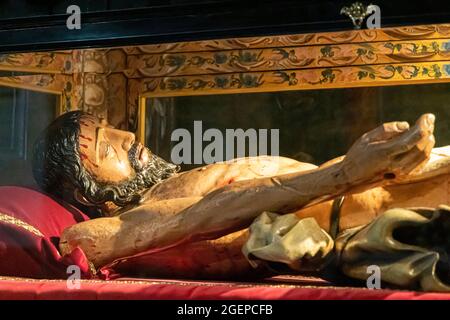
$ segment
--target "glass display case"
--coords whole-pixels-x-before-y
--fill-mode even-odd
[[[383,123],[402,120],[414,123],[422,114],[433,113],[436,117],[435,137],[440,146],[445,146],[450,144],[449,125],[447,119],[450,112],[445,102],[450,100],[450,85],[446,83],[439,84],[425,84],[320,90],[286,91],[221,95],[187,96],[163,98],[150,98],[146,100],[145,121],[145,144],[156,153],[166,159],[171,159],[171,151],[180,141],[170,135],[177,128],[187,129],[191,134],[191,143],[194,144],[194,121],[201,121],[202,133],[211,128],[217,128],[225,138],[226,129],[279,130],[279,150],[270,149],[270,136],[265,138],[268,143],[268,151],[303,162],[319,165],[344,154],[360,136]],[[184,170],[208,163],[193,164],[193,156],[190,163],[181,163]],[[202,151],[211,142],[202,140]],[[222,160],[229,160],[237,156],[235,149],[230,159],[224,156]],[[250,156],[247,143],[244,156]],[[224,138],[222,150],[226,150],[226,142]]]
[[[330,286],[366,286],[368,266],[376,265],[382,277],[371,284],[426,291],[450,291],[448,233],[450,229],[448,184],[450,160],[450,24],[442,24],[381,29],[210,40],[132,46],[2,54],[0,60],[0,244],[5,244],[7,259],[0,259],[0,277],[64,279],[73,274],[93,283],[128,278],[133,282],[161,279],[252,281]]]

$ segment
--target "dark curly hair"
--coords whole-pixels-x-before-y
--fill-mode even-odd
[[[57,118],[46,128],[35,142],[33,156],[33,175],[39,186],[46,192],[79,207],[80,205],[73,196],[77,189],[90,203],[99,207],[107,201],[111,201],[121,207],[132,204],[137,204],[141,198],[141,192],[158,182],[169,177],[179,170],[179,167],[169,163],[151,153],[150,160],[147,166],[138,171],[129,181],[115,184],[97,182],[82,164],[79,149],[80,121],[83,116],[88,114],[81,111],[73,111],[64,114]]]

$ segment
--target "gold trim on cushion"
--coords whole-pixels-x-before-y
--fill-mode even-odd
[[[295,288],[322,289],[345,290],[353,290],[357,291],[364,290],[373,290],[362,287],[336,286],[326,285],[312,285],[287,283],[277,284],[266,282],[241,282],[219,281],[199,281],[187,279],[171,280],[173,279],[157,279],[151,278],[147,279],[139,278],[119,278],[121,279],[111,280],[80,279],[80,284],[115,284],[120,285],[124,284],[129,285],[165,285],[188,286],[211,287],[217,286],[235,288],[286,288],[291,289]],[[17,282],[22,282],[44,284],[67,283],[68,280],[62,279],[39,279],[19,277],[0,276],[0,285],[2,281]],[[398,289],[396,292],[409,292],[406,290]]]
[[[38,229],[19,219],[14,217],[12,217],[3,213],[0,213],[0,222],[6,223],[7,224],[11,224],[26,230],[27,231],[32,233],[37,236],[44,237],[44,236]]]

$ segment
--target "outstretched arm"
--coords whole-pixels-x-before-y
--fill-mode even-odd
[[[184,242],[216,238],[249,225],[254,218],[264,211],[288,212],[332,198],[342,194],[359,191],[382,184],[387,181],[400,178],[426,162],[434,145],[434,115],[423,115],[411,130],[406,122],[396,122],[385,124],[362,136],[352,147],[342,161],[306,172],[293,173],[274,177],[240,181],[216,190],[175,215],[159,215],[144,207],[134,209],[117,217],[97,219],[70,227],[62,235],[62,249],[66,252],[80,245],[90,259],[97,265],[122,257],[147,250],[158,251]]]

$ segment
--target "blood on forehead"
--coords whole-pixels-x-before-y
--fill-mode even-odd
[[[83,115],[80,120],[80,125],[87,127],[91,125],[96,125],[100,123],[100,121],[97,117],[90,115]]]
[[[83,151],[80,151],[80,157],[82,161],[87,161],[92,165],[97,168],[99,167],[96,163],[91,160]]]
[[[92,157],[94,157],[95,151],[95,137],[97,129],[100,124],[100,120],[97,117],[89,115],[83,115],[80,122],[79,147],[81,160],[85,162],[89,162],[92,166],[98,167],[98,165],[93,161]]]
[[[94,141],[95,135],[95,133],[100,122],[99,119],[93,116],[89,115],[84,115],[80,120],[81,130],[79,137],[80,135],[80,145],[81,147],[81,142],[82,140],[86,140],[90,142]],[[94,129],[92,130],[86,130],[88,129]],[[91,132],[93,133],[88,133]]]
[[[88,137],[84,135],[80,134],[80,139],[89,140],[87,141],[92,141],[94,140],[90,137]]]

